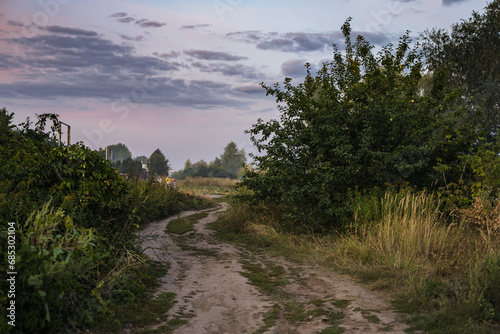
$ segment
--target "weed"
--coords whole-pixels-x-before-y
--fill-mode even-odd
[[[170,221],[167,225],[165,231],[166,233],[183,234],[187,233],[194,230],[194,226],[199,220],[204,218],[208,216],[208,212],[201,212],[182,218],[175,219]]]
[[[321,331],[320,334],[341,334],[345,332],[345,330],[341,327],[335,326],[331,326]]]
[[[348,300],[335,300],[337,301],[332,301],[331,304],[338,308],[342,308],[342,309],[347,307],[348,305],[349,307],[350,301]]]
[[[266,332],[272,327],[275,325],[278,318],[280,314],[280,308],[279,304],[273,304],[268,312],[265,312],[263,322],[264,320],[264,325],[252,334],[261,334]]]
[[[144,303],[139,306],[138,304],[133,307],[128,307],[121,310],[120,318],[129,323],[135,326],[139,326],[139,327],[153,324],[167,320],[166,312],[175,304],[175,293],[164,293],[151,300],[146,303]]]
[[[323,305],[324,303],[324,301],[320,299],[317,299],[313,300],[309,303],[317,307],[319,307]]]
[[[371,314],[370,314],[363,315],[364,318],[370,322],[375,324],[379,324],[381,322],[379,318],[375,315]]]
[[[269,266],[267,269],[257,264],[255,264],[245,260],[241,260],[242,268],[246,272],[241,272],[243,276],[249,279],[250,283],[258,287],[266,293],[271,294],[275,294],[279,291],[278,288],[286,284],[286,280],[284,276],[284,269],[279,266]]]
[[[340,327],[339,328],[340,320],[342,320],[345,316],[345,315],[343,311],[340,311],[336,312],[330,312],[328,315],[328,322],[331,326],[327,328],[320,332],[320,334],[340,334],[345,332],[344,328]]]

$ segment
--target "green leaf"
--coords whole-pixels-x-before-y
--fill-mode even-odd
[[[46,319],[48,319],[46,320],[50,322],[50,314],[48,306],[48,303],[45,303]]]
[[[53,251],[54,260],[58,255],[64,253],[62,252],[64,251],[59,248],[55,248]]]

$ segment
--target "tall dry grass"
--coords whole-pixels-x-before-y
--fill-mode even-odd
[[[341,236],[336,246],[332,248],[332,257],[337,265],[350,271],[367,271],[380,269],[392,271],[396,270],[396,277],[403,275],[409,278],[422,278],[434,274],[442,276],[452,273],[457,266],[462,266],[469,261],[471,255],[483,253],[485,246],[461,227],[454,224],[448,225],[444,223],[433,196],[425,193],[413,194],[409,192],[405,194],[396,194],[387,192],[381,202],[381,221],[361,225],[354,223],[351,231]]]

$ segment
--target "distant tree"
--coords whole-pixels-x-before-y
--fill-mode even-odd
[[[189,158],[186,162],[183,170],[174,173],[174,177],[181,179],[185,179],[187,177],[204,177],[227,178],[236,178],[241,169],[242,165],[246,163],[246,155],[244,150],[239,150],[234,142],[230,142],[225,148],[220,157],[216,157],[212,162],[208,163],[202,160],[192,164]]]
[[[147,164],[149,158],[148,157],[143,155],[144,156],[138,156],[134,158],[134,161],[138,162],[136,161],[141,162]]]
[[[469,19],[453,25],[451,33],[447,33],[444,29],[427,30],[422,34],[423,40],[423,51],[429,70],[433,73],[446,70],[449,76],[447,84],[454,88],[458,87],[462,89],[462,105],[470,105],[468,121],[476,123],[478,129],[489,141],[493,141],[500,129],[500,32],[500,0],[495,0],[488,4],[483,15],[474,11]]]
[[[108,160],[109,160],[113,163],[115,163],[119,161],[123,162],[125,160],[129,158],[132,158],[132,155],[130,151],[126,145],[121,143],[117,143],[119,144],[107,145],[108,151]],[[106,148],[100,148],[98,152],[104,159],[106,156]]]
[[[224,151],[220,157],[221,165],[231,174],[232,178],[235,178],[239,171],[246,162],[246,152],[242,149],[239,151],[235,142],[231,141],[232,142],[228,143],[224,149]]]
[[[12,131],[15,127],[12,123],[13,117],[14,119],[14,113],[9,113],[6,108],[2,108],[1,110],[0,108],[0,130],[1,132],[5,132]]]
[[[164,155],[161,151],[160,149],[156,149],[151,155],[149,159],[149,169],[150,171],[162,176],[168,176],[170,168],[170,166],[168,163],[168,159],[166,159]]]
[[[184,168],[185,171],[191,171],[193,167],[192,164],[192,163],[189,158],[185,163]]]
[[[222,160],[218,157],[217,157],[209,164],[210,170],[209,177],[220,178],[231,178],[231,174],[223,165],[223,164]]]
[[[218,157],[216,157],[210,164],[211,167],[223,167],[223,165],[222,160]]]
[[[129,175],[129,176],[133,176],[137,175],[138,171],[140,171],[136,168],[138,167],[135,162],[131,157],[129,157],[122,162],[119,168],[117,168],[121,173],[125,173]],[[117,162],[117,165],[120,164],[120,162]]]
[[[197,162],[193,165],[194,173],[194,175],[201,177],[207,177],[209,176],[210,168],[208,164],[203,160],[201,160]]]

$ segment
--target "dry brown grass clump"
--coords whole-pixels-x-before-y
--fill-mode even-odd
[[[480,197],[477,197],[470,208],[461,210],[462,216],[466,223],[473,227],[478,229],[484,237],[490,240],[500,236],[500,201],[493,203]]]

